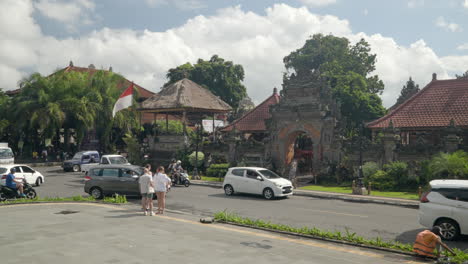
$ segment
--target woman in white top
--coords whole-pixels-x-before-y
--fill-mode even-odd
[[[154,188],[154,184],[151,175],[151,173],[148,168],[144,168],[144,173],[139,179],[140,193],[141,191],[142,198],[144,201],[143,205],[144,211],[144,215],[147,215],[149,209],[151,217],[154,213],[153,212],[153,207],[152,198],[155,191]]]
[[[167,191],[170,186],[171,182],[170,178],[164,173],[164,168],[163,166],[159,166],[157,170],[157,171],[153,177],[153,181],[157,197],[157,201],[158,207],[156,214],[163,214],[165,207],[165,196]]]

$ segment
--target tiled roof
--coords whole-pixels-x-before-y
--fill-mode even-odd
[[[237,131],[248,132],[259,132],[266,131],[265,120],[271,118],[271,113],[270,115],[269,109],[270,105],[273,105],[279,103],[280,97],[275,90],[273,94],[260,104],[256,107],[238,119],[234,121],[229,125],[221,130],[226,132],[230,131],[235,127]]]
[[[391,119],[394,127],[405,128],[418,128],[441,127],[445,127],[449,125],[451,119],[453,119],[456,126],[468,126],[468,79],[452,79],[450,80],[433,80],[423,89],[405,102],[383,117],[367,124],[367,128],[383,128],[388,127]]]
[[[68,72],[74,71],[75,72],[82,72],[80,73],[86,72],[92,74],[93,74],[98,71],[102,71],[109,72],[106,70],[104,70],[92,68],[77,67],[72,65],[69,66],[57,72],[63,71]],[[154,93],[134,83],[134,87],[138,92],[140,96],[140,98],[145,99],[150,97],[155,94]],[[118,88],[123,91],[125,89],[130,85],[131,81],[124,79],[124,81],[118,84]]]

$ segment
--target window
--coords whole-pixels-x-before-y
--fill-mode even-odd
[[[93,169],[95,170],[91,170],[89,173],[90,176],[102,176],[102,173],[103,169]]]
[[[279,176],[275,173],[269,170],[259,170],[259,174],[260,173],[265,177],[269,179],[281,178],[279,177],[281,176]]]
[[[233,175],[243,177],[244,175],[244,171],[246,170],[242,169],[234,169],[233,171],[232,169],[232,173]]]
[[[123,157],[109,157],[110,163],[113,164],[126,164],[127,162],[127,160]]]
[[[10,148],[6,148],[4,149],[0,149],[0,158],[11,158],[13,157],[13,153],[11,149]]]
[[[459,201],[468,202],[468,189],[460,189],[458,193],[458,197]]]
[[[258,176],[260,175],[256,172],[252,170],[247,170],[247,175],[246,173],[247,178],[253,179],[257,179],[257,175]]]
[[[89,160],[90,158],[90,156],[88,155],[83,155],[82,158],[82,160]]]
[[[26,166],[21,166],[21,167],[23,171],[23,173],[33,173],[36,172],[32,169]]]
[[[138,173],[132,170],[128,169],[122,169],[122,177],[129,177],[129,178],[135,175],[138,176]]]
[[[101,163],[104,164],[109,164],[109,162],[107,158],[102,158]]]
[[[457,199],[457,189],[443,188],[439,189],[433,189],[432,191],[439,193],[443,196],[448,199],[455,200]]]
[[[17,167],[12,167],[14,168],[16,172],[21,173],[22,172],[20,168],[20,166],[15,166]]]
[[[105,177],[119,177],[119,169],[102,169],[102,176]]]

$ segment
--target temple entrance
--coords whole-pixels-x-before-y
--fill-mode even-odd
[[[311,175],[313,168],[313,142],[311,137],[309,137],[306,133],[298,131],[291,134],[289,137],[286,154],[286,158],[285,163],[289,166],[293,159],[296,159],[298,164],[296,175]]]

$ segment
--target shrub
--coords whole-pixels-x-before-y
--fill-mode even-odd
[[[224,177],[227,171],[228,171],[229,165],[228,163],[223,163],[221,164],[214,164],[210,165],[207,169],[206,174],[208,177]]]
[[[395,184],[394,189],[397,189],[399,192],[408,182],[408,165],[404,162],[397,161],[389,164],[385,164],[384,166],[384,170],[386,171],[388,177],[392,179]]]
[[[194,150],[188,157],[189,162],[192,167],[200,167],[203,163],[205,156],[203,152],[198,151],[198,162],[196,159],[196,153]]]
[[[394,189],[396,185],[396,184],[393,178],[388,175],[386,171],[380,170],[377,171],[377,172],[372,175],[369,179],[372,183],[372,188],[377,190],[384,191],[390,191]]]
[[[363,164],[362,169],[363,174],[364,178],[364,183],[367,187],[370,177],[373,175],[379,170],[379,167],[377,163],[373,162],[367,162]]]
[[[445,179],[449,178],[462,179],[468,179],[468,154],[461,150],[450,154],[448,153],[440,153],[433,157],[430,161],[428,165],[428,173],[429,179]]]

